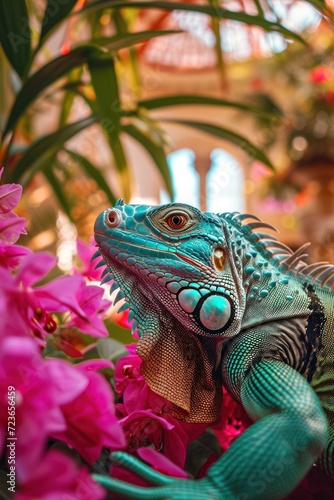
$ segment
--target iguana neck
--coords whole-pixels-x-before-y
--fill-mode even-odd
[[[243,330],[272,321],[290,318],[308,316],[308,310],[307,285],[294,274],[283,270],[273,259],[267,259],[253,249],[244,253],[243,266],[243,284],[246,295],[246,305],[241,328]]]

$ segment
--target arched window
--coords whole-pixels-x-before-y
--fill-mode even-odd
[[[211,165],[206,177],[206,192],[207,200],[206,204],[208,212],[232,212],[236,211],[241,212],[245,212],[245,201],[243,193],[244,174],[242,168],[234,157],[226,151],[221,149],[214,149],[211,153]]]
[[[194,160],[195,162],[195,154],[191,149],[185,148],[173,152],[168,155],[167,159],[171,176],[173,188],[174,188],[174,201],[188,204],[199,208],[199,176],[195,169]],[[160,195],[160,204],[171,202],[170,198],[166,192],[162,191]]]

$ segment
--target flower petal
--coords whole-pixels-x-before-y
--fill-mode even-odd
[[[57,259],[52,255],[48,253],[44,252],[37,252],[35,253],[31,253],[26,256],[22,259],[21,265],[16,275],[16,283],[22,282],[24,286],[28,287],[33,285],[39,281],[56,265]]]
[[[19,202],[22,194],[22,186],[18,184],[5,184],[0,187],[0,214],[7,213],[14,209]]]
[[[165,474],[175,477],[182,478],[188,478],[187,473],[168,458],[164,455],[156,450],[150,447],[141,447],[136,450],[136,452],[140,458],[152,466],[153,469]]]
[[[20,217],[16,214],[12,212],[0,215],[0,241],[6,244],[12,244],[16,242],[21,234],[27,234],[25,228],[26,220]]]

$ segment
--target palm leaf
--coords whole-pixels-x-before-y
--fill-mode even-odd
[[[277,32],[288,38],[293,39],[302,43],[305,43],[302,37],[286,28],[278,22],[274,21],[270,21],[264,18],[260,15],[251,15],[244,12],[238,12],[218,7],[207,5],[192,4],[180,2],[158,1],[131,1],[126,2],[119,0],[97,0],[86,5],[81,12],[92,10],[110,8],[119,8],[160,9],[170,11],[178,10],[196,12],[206,14],[214,18],[234,20],[245,24],[258,26],[269,32]]]
[[[90,116],[74,123],[72,123],[53,133],[42,137],[33,142],[26,150],[24,154],[20,159],[11,173],[11,178],[13,182],[19,182],[24,186],[28,184],[34,174],[48,165],[52,163],[58,151],[62,148],[64,143],[80,131],[86,128],[97,121],[97,116]]]
[[[121,35],[112,37],[106,37],[94,40],[94,44],[86,44],[76,47],[67,54],[56,58],[45,65],[28,79],[23,86],[17,96],[6,124],[4,132],[4,136],[15,127],[18,120],[27,107],[31,104],[44,89],[55,82],[71,70],[86,63],[96,55],[100,55],[98,45],[105,46],[110,50],[117,50],[131,46],[133,44],[138,43],[150,37],[155,32],[151,31],[145,31],[138,33]],[[153,36],[160,36],[165,35],[166,31],[159,31]],[[168,34],[172,31],[167,31]]]
[[[28,12],[25,0],[0,0],[0,41],[4,51],[10,63],[17,73],[23,79],[30,63],[31,49],[31,35]]]
[[[271,162],[261,149],[256,146],[243,136],[231,130],[207,123],[187,120],[175,119],[164,119],[163,121],[171,123],[183,125],[191,127],[219,138],[230,142],[236,145],[246,152],[250,156],[255,159],[263,163],[267,166],[272,170],[275,170]]]
[[[73,218],[71,212],[72,207],[67,198],[64,194],[63,186],[54,173],[52,164],[47,164],[42,170],[43,174],[50,185],[59,202],[60,206],[61,206],[68,217],[73,223]]]
[[[172,34],[176,34],[182,32],[181,30],[148,30],[134,33],[123,33],[115,35],[108,37],[96,37],[91,39],[89,43],[99,46],[104,46],[110,50],[114,50],[116,51],[121,49],[130,47],[135,44],[143,42],[149,39]]]
[[[78,0],[67,0],[64,2],[56,2],[53,0],[48,0],[46,5],[42,22],[42,27],[38,44],[39,48],[45,40],[47,36],[49,36],[54,29],[70,12]]]
[[[129,201],[131,189],[131,184],[130,173],[123,148],[119,137],[120,131],[121,107],[121,103],[119,95],[117,78],[113,59],[110,55],[100,51],[100,53],[89,59],[88,64],[92,83],[96,96],[96,102],[100,119],[100,124],[106,135],[113,154],[118,172],[124,198]]]
[[[234,101],[218,98],[198,95],[184,94],[175,94],[177,95],[172,95],[142,100],[138,101],[138,107],[143,107],[149,110],[177,105],[210,105],[228,107],[232,107],[242,111],[253,113],[258,116],[258,115],[272,118],[272,114],[268,110],[263,107],[250,105]],[[277,113],[281,117],[281,113]]]
[[[90,178],[94,179],[99,188],[107,195],[108,199],[113,206],[116,201],[116,199],[111,191],[109,186],[98,168],[93,165],[88,159],[69,149],[65,149],[66,153],[73,158],[86,173]]]

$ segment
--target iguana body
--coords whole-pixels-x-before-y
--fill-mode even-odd
[[[142,372],[151,389],[174,403],[174,413],[178,418],[192,422],[214,422],[220,414],[222,383],[242,405],[255,423],[235,441],[226,453],[210,468],[206,478],[199,481],[170,479],[158,474],[124,454],[116,454],[114,459],[140,473],[159,486],[148,490],[127,485],[109,478],[97,478],[112,490],[133,498],[203,498],[205,494],[211,499],[271,499],[284,497],[295,487],[318,458],[328,474],[333,474],[334,402],[334,314],[332,284],[334,280],[334,268],[326,264],[307,266],[303,262],[305,246],[295,253],[267,233],[258,232],[269,226],[250,215],[204,213],[187,205],[173,204],[156,207],[120,203],[100,215],[95,224],[95,239],[110,273],[104,280],[113,279],[121,289],[119,298],[125,297],[135,319],[140,337],[137,350],[142,359]]]

